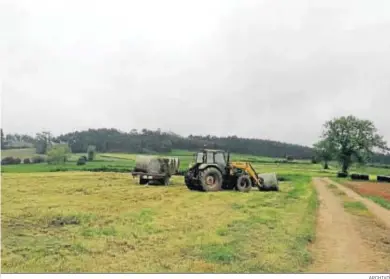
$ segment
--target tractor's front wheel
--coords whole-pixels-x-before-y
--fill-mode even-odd
[[[222,190],[223,178],[221,172],[217,169],[213,167],[211,167],[206,169],[200,173],[200,183],[203,190],[204,191],[209,192],[214,191],[218,191]]]
[[[252,186],[252,182],[249,176],[247,175],[242,175],[238,177],[237,181],[236,190],[240,191],[241,192],[249,192],[251,190]]]

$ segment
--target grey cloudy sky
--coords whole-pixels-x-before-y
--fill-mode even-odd
[[[198,134],[233,135],[277,140],[310,145],[317,140],[323,123],[334,116],[351,114],[372,120],[390,143],[390,0],[319,0],[315,1],[303,0],[233,1],[223,0],[201,1],[165,0],[147,1],[2,0],[0,6],[0,53],[2,97],[2,126],[6,132],[34,133],[45,129],[57,134],[86,128],[113,127],[126,131],[144,128],[170,130],[183,135]]]

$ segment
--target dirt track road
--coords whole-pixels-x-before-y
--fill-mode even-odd
[[[320,204],[318,214],[316,236],[315,242],[311,248],[314,256],[314,262],[309,271],[316,273],[344,273],[351,272],[355,273],[370,272],[387,272],[387,262],[381,262],[380,258],[383,258],[383,254],[374,247],[368,243],[361,231],[360,226],[361,226],[351,214],[345,211],[340,198],[333,194],[331,190],[326,186],[330,183],[326,179],[318,178],[314,178],[314,183],[317,191]]]

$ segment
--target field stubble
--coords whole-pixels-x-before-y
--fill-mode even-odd
[[[306,246],[314,238],[316,195],[310,183],[310,177],[296,176],[292,182],[283,182],[279,193],[253,191],[249,193],[225,192],[211,193],[191,192],[183,185],[182,177],[173,177],[174,185],[166,187],[140,186],[127,174],[75,172],[60,173],[2,174],[2,272],[296,272],[304,270],[312,260]]]

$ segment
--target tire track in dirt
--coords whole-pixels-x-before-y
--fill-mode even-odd
[[[366,245],[355,226],[354,221],[351,215],[345,211],[341,202],[327,187],[328,182],[319,178],[314,178],[313,181],[317,191],[319,202],[319,209],[317,218],[316,237],[315,243],[312,245],[311,249],[314,256],[314,262],[308,272],[319,273],[355,273],[374,272],[381,268],[376,263],[375,251]]]
[[[390,229],[390,210],[386,210],[388,209],[382,207],[374,202],[368,199],[361,196],[357,193],[351,189],[339,183],[335,182],[328,178],[323,178],[324,181],[328,184],[332,184],[336,186],[341,190],[348,196],[356,200],[361,202],[367,207],[369,211],[373,214],[380,220]]]

